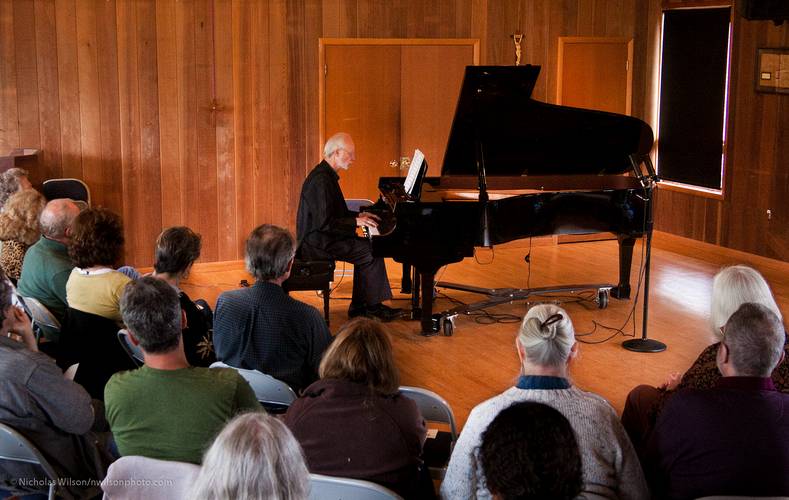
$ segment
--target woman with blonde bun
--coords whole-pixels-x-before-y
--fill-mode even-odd
[[[601,397],[572,386],[569,376],[569,367],[578,354],[573,325],[566,311],[556,305],[542,304],[531,308],[523,319],[515,343],[520,360],[521,373],[516,386],[482,403],[473,409],[454,448],[447,472],[441,487],[442,498],[494,498],[485,481],[480,455],[483,434],[488,426],[500,412],[514,404],[527,401],[539,402],[557,410],[568,420],[575,433],[582,460],[583,478],[582,497],[632,499],[648,498],[649,494],[637,456],[613,408]]]

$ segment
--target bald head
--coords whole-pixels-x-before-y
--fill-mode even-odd
[[[71,226],[75,218],[80,212],[79,208],[71,199],[56,199],[49,202],[41,214],[40,221],[43,235],[50,239],[60,241],[65,243],[68,238],[67,231]]]
[[[336,170],[341,169],[348,169],[355,160],[355,145],[351,136],[343,132],[333,134],[326,143],[324,147],[324,158],[326,162]]]

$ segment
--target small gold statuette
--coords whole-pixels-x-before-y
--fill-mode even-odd
[[[521,43],[524,35],[520,31],[516,31],[513,35],[509,35],[513,40],[515,47],[515,65],[519,67],[522,53],[521,47]]]

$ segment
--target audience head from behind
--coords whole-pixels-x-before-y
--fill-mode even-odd
[[[744,303],[757,303],[767,307],[782,320],[781,314],[768,284],[759,272],[752,268],[742,265],[736,265],[721,269],[714,277],[712,288],[711,313],[710,317],[712,330],[718,340],[722,340],[722,329],[732,315]]]
[[[226,425],[205,454],[200,472],[193,486],[191,497],[207,500],[235,499],[240,500],[305,500],[309,493],[309,474],[299,444],[285,425],[275,418],[261,412],[240,414]]]
[[[127,283],[120,303],[120,307],[123,320],[129,331],[133,342],[137,343],[146,355],[168,354],[178,349],[181,344],[182,313],[178,295],[174,288],[167,283],[150,275]]]
[[[722,340],[718,348],[716,361],[719,370],[723,376],[758,377],[765,378],[770,377],[774,369],[784,358],[785,331],[781,320],[770,308],[758,303],[745,303],[738,308],[725,324],[722,334]]]
[[[581,493],[583,484],[581,456],[574,432],[568,420],[556,409],[538,402],[521,402],[513,405],[499,413],[484,432],[480,449],[480,458],[488,490],[499,500],[556,499],[574,499]]]
[[[319,375],[321,379],[331,379],[344,380],[367,386],[371,393],[379,395],[390,395],[398,392],[400,383],[398,370],[396,366],[391,343],[382,323],[373,319],[358,317],[343,325],[326,351],[319,367]]]
[[[8,237],[3,239],[13,239],[30,246],[37,241],[41,233],[39,218],[47,202],[42,194],[35,190],[30,189],[18,191],[12,194],[5,203],[2,216],[0,220],[4,227],[2,233]]]
[[[15,167],[8,170],[0,174],[0,209],[4,209],[6,201],[16,192],[32,189],[32,185],[28,178],[28,171],[24,169]]]
[[[165,229],[157,238],[155,251],[154,270],[155,274],[161,276],[168,276],[175,279],[187,278],[194,262],[200,257],[202,241],[201,236],[186,226],[177,226]]]
[[[524,374],[545,375],[552,375],[566,378],[568,364],[577,354],[577,345],[575,341],[573,325],[566,311],[560,307],[550,304],[539,304],[534,306],[528,311],[521,324],[516,343]]]
[[[42,235],[48,239],[56,241],[65,244],[69,244],[72,233],[72,228],[75,218],[79,215],[80,211],[79,207],[71,200],[66,198],[50,200],[41,213],[39,220]]]
[[[296,251],[296,241],[290,232],[277,226],[269,224],[265,224],[253,229],[246,242],[246,251],[245,260],[247,271],[254,276],[256,280],[264,282],[282,283],[289,277],[291,268]]]
[[[69,248],[69,254],[75,266],[82,269],[100,266],[105,267],[115,267],[121,260],[123,253],[124,238],[122,221],[119,215],[109,210],[102,208],[88,208],[75,217],[72,227],[71,244]]]

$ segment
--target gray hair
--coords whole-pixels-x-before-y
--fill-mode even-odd
[[[743,264],[722,268],[713,279],[711,309],[710,317],[713,333],[720,341],[721,337],[720,328],[725,325],[732,314],[744,303],[758,303],[767,307],[782,320],[781,313],[774,299],[768,284],[758,271]]]
[[[343,132],[339,132],[331,136],[326,142],[323,150],[324,158],[329,158],[333,154],[339,149],[348,149],[348,143],[351,138],[349,134]]]
[[[178,346],[181,334],[181,309],[178,293],[170,284],[151,276],[145,276],[127,284],[120,302],[120,307],[123,321],[131,332],[138,340],[142,349],[147,353],[163,353],[170,352]]]
[[[294,258],[296,250],[296,242],[290,232],[277,226],[269,224],[264,224],[254,229],[247,240],[245,260],[247,271],[260,281],[266,281],[279,278],[286,274],[290,261]]]
[[[310,487],[309,475],[300,446],[287,427],[277,419],[261,412],[243,414],[235,418],[222,430],[204,456],[202,466],[188,497],[208,500],[302,500],[308,497]]]
[[[539,304],[529,309],[521,324],[518,336],[518,341],[523,348],[529,361],[537,365],[558,367],[567,362],[572,348],[575,342],[573,325],[566,311],[554,304]]]
[[[761,304],[753,303],[744,303],[730,317],[724,328],[724,336],[722,341],[729,349],[730,361],[737,375],[741,376],[762,377],[769,377],[781,358],[786,340],[786,334],[782,323],[778,316],[769,308]]]
[[[60,239],[65,237],[66,231],[72,224],[77,215],[80,213],[79,208],[71,199],[63,198],[49,201],[42,212],[39,218],[42,232],[44,236],[55,239]]]

